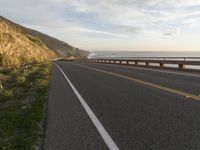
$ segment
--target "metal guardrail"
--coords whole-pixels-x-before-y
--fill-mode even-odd
[[[118,59],[127,60],[125,59],[130,60],[184,60],[184,61],[188,60],[192,61],[195,60],[199,60],[200,62],[200,57],[106,57],[104,58],[93,58],[96,59],[106,59],[113,60]],[[92,57],[91,59],[93,59]]]
[[[141,65],[142,62],[143,64],[143,66],[152,66],[152,64],[158,64],[158,67],[160,67],[164,68],[166,64],[178,65],[178,68],[181,69],[186,69],[185,66],[188,65],[195,66],[199,66],[200,68],[200,57],[117,57],[113,58],[114,57],[110,58],[103,58],[91,59],[81,60],[86,62],[101,63],[119,64],[128,65]],[[154,65],[153,67],[155,67]]]

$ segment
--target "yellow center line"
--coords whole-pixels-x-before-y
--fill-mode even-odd
[[[127,76],[117,73],[111,72],[112,71],[107,71],[100,69],[99,69],[92,67],[87,66],[78,64],[79,66],[93,70],[105,73],[106,74],[112,75],[118,77],[125,79],[129,79],[128,80],[136,82],[147,86],[155,88],[169,92],[183,96],[188,98],[192,98],[196,100],[200,100],[200,96],[197,96],[193,94],[189,93],[174,89],[170,88],[160,85],[159,85],[145,81],[131,77]]]

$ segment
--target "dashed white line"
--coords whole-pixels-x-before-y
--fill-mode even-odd
[[[88,115],[91,120],[95,126],[101,136],[109,149],[112,150],[119,150],[118,146],[115,143],[111,137],[101,123],[93,112],[90,108],[86,102],[74,86],[69,79],[65,74],[62,69],[61,69],[59,65],[55,64],[59,69],[71,87],[78,99]]]

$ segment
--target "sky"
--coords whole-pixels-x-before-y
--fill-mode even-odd
[[[48,34],[79,48],[91,51],[200,51],[200,0],[0,0],[0,15],[24,26],[41,31],[42,32]]]

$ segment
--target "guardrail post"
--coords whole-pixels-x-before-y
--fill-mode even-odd
[[[160,63],[160,67],[164,67],[164,63]]]
[[[183,64],[178,64],[179,69],[184,69],[185,67],[185,65]]]
[[[138,63],[139,62],[135,61],[135,65],[138,65]]]
[[[146,62],[146,66],[149,66],[149,62]]]

